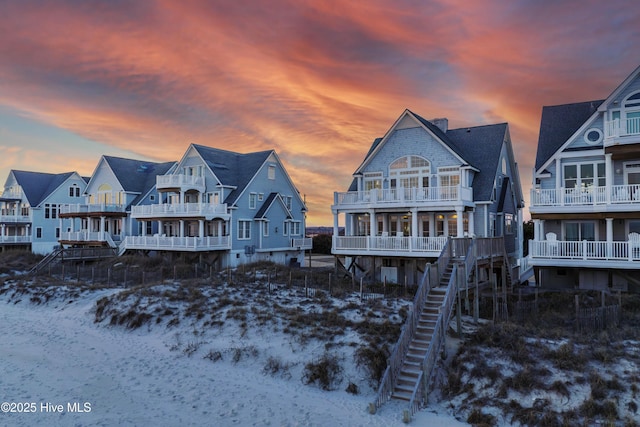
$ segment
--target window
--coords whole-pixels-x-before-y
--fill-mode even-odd
[[[373,189],[382,189],[382,182],[383,172],[369,172],[364,174],[364,190],[369,191]]]
[[[269,237],[269,221],[263,221],[263,236],[267,237],[268,235]]]
[[[402,188],[424,188],[429,187],[430,165],[428,160],[418,156],[407,156],[394,160],[389,166],[389,176],[391,180],[392,189],[398,186]],[[366,190],[366,181],[365,188]]]
[[[259,193],[258,196],[258,201],[263,201],[264,197],[264,193]]]
[[[570,241],[580,241],[584,240],[593,241],[595,240],[595,222],[569,222],[565,224],[565,240]]]
[[[69,187],[69,196],[72,197],[80,197],[80,188],[76,185],[78,184],[73,184],[73,185]]]
[[[46,219],[53,219],[57,218],[57,214],[58,206],[55,204],[45,204],[45,209],[44,214]]]
[[[443,167],[438,169],[438,174],[441,188],[442,187],[458,186],[460,183],[460,172],[458,167]]]
[[[268,168],[268,179],[273,180],[275,180],[275,174],[276,170],[275,165],[269,165]]]
[[[55,232],[55,238],[58,239],[60,238],[61,232],[60,228],[58,227],[56,227]]]
[[[36,230],[36,238],[40,239],[41,237],[42,239],[42,227],[37,227]]]
[[[251,237],[251,221],[245,220],[239,220],[238,223],[238,239],[241,240],[249,240]]]
[[[252,209],[256,209],[257,199],[257,194],[255,193],[250,193],[249,198],[249,208]]]
[[[301,222],[299,221],[295,221],[291,222],[291,227],[290,234],[296,236],[301,234]]]
[[[504,228],[505,230],[505,234],[513,234],[513,215],[511,214],[505,214],[504,218],[505,222]]]
[[[593,187],[594,186],[601,187],[605,186],[605,162],[589,162],[591,163],[570,164],[564,165],[564,188],[580,188],[584,189]]]
[[[292,196],[285,196],[285,202],[287,209],[291,210],[292,208]]]
[[[290,222],[288,221],[284,221],[283,226],[283,235],[285,236],[289,235],[289,226]]]

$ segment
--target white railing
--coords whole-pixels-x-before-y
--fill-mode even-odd
[[[640,204],[640,184],[633,184],[631,185],[619,185],[595,187],[575,188],[543,189],[531,189],[531,206],[568,206],[591,205],[618,204]]]
[[[381,251],[414,252],[441,252],[447,241],[447,237],[403,237],[361,236],[334,236],[334,249],[339,250]]]
[[[127,236],[121,245],[128,249],[170,250],[199,250],[222,249],[231,249],[231,241],[230,236],[223,236],[191,237],[157,236]]]
[[[195,176],[180,174],[174,174],[172,175],[161,175],[157,176],[156,180],[156,184],[157,188],[167,188],[187,186],[200,187],[205,187],[205,181],[204,177],[200,176]]]
[[[533,240],[529,240],[529,255],[532,260],[539,259],[559,259],[613,261],[636,261],[640,260],[640,243],[629,241],[614,241],[610,242],[604,241],[568,241],[546,240],[539,241]]]
[[[59,210],[59,214],[76,214],[89,213],[112,212],[125,212],[125,205],[119,204],[112,204],[105,203],[101,204],[64,204],[60,205]]]
[[[96,232],[80,231],[75,232],[61,232],[59,240],[63,241],[84,242],[108,242],[107,233],[105,232]],[[108,239],[111,239],[110,235]]]
[[[182,204],[160,204],[133,206],[132,209],[132,214],[133,218],[147,216],[178,216],[201,215],[227,215],[227,204],[186,203]]]
[[[605,138],[619,137],[623,136],[636,135],[640,135],[640,117],[636,118],[624,119],[617,119],[610,121],[605,121]]]
[[[0,215],[0,223],[27,223],[31,222],[31,219],[29,215],[19,215],[13,214],[9,212],[5,213],[4,210],[3,211]]]
[[[23,236],[9,235],[1,236],[0,234],[0,243],[28,243],[32,242],[32,237],[30,236]]]
[[[374,189],[367,191],[343,192],[334,192],[334,202],[335,206],[346,205],[377,204],[402,203],[404,202],[417,203],[442,202],[454,202],[464,200],[472,200],[472,188],[459,186],[453,186],[418,188],[382,189]]]
[[[400,336],[393,348],[390,356],[387,361],[387,367],[380,382],[375,401],[371,405],[370,412],[374,412],[390,399],[394,387],[400,374],[402,368],[411,342],[416,331],[422,310],[431,288],[430,275],[430,264],[427,264],[406,320],[402,328]]]
[[[10,199],[21,200],[22,198],[22,191],[18,190],[19,191],[5,191],[2,193],[0,195],[1,198]]]
[[[311,238],[295,238],[291,240],[291,247],[294,248],[298,248],[302,250],[307,250],[312,249],[313,245],[312,243],[313,239]]]

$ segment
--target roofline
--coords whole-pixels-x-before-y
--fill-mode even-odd
[[[623,82],[617,86],[614,90],[603,102],[600,106],[597,111],[602,112],[606,111],[610,104],[630,82],[640,75],[640,65],[634,70],[633,70]]]

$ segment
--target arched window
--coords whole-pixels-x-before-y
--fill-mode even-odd
[[[612,120],[620,119],[620,129],[623,134],[640,134],[640,91],[628,95],[622,102],[620,110],[616,110],[612,111],[611,116]]]
[[[390,184],[391,188],[429,188],[430,163],[427,159],[417,156],[406,156],[397,159],[389,165],[389,170]]]
[[[102,204],[110,204],[111,202],[112,192],[112,188],[110,184],[104,183],[98,187],[97,202],[97,203]]]

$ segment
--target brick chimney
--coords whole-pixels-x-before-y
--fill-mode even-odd
[[[431,120],[431,123],[438,127],[441,130],[445,133],[447,132],[448,128],[448,119],[446,118],[436,118]]]

